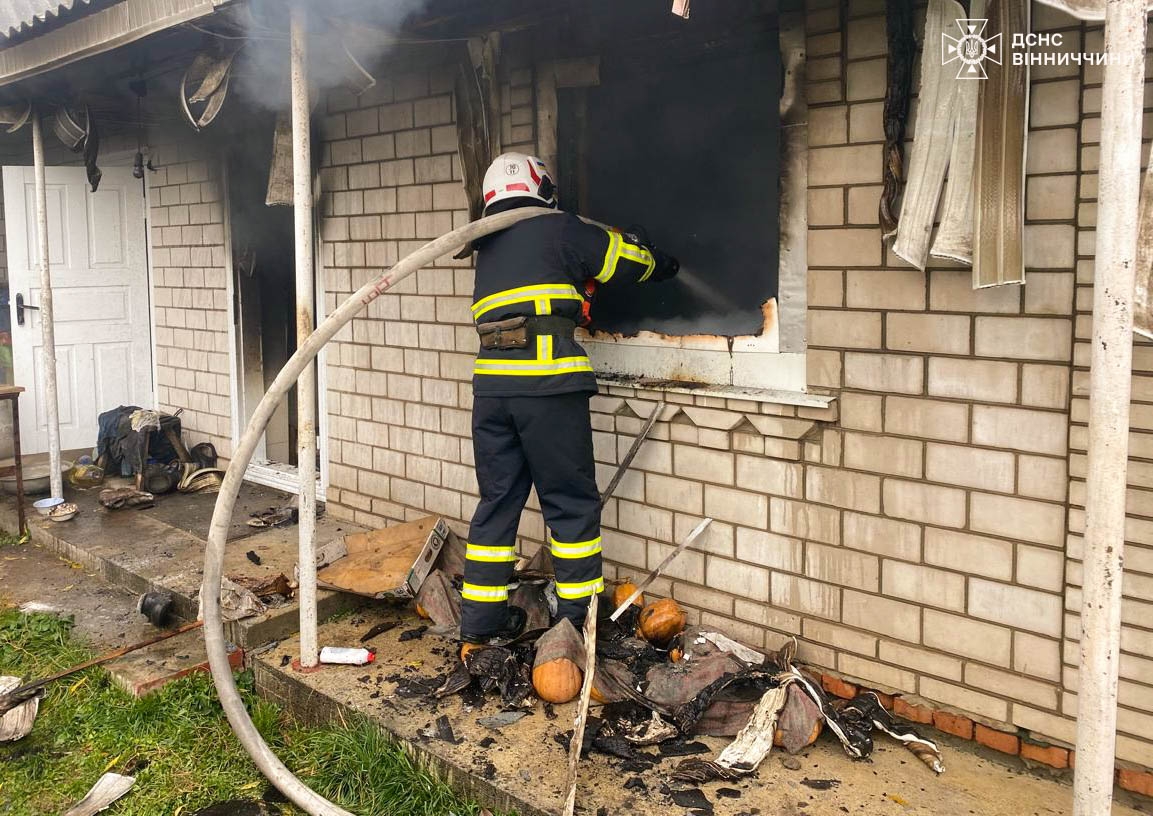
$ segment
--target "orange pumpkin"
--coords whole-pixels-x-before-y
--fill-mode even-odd
[[[615,588],[613,604],[614,609],[619,608],[621,604],[637,590],[637,586],[628,579],[627,579]],[[644,607],[644,596],[642,594],[632,601],[633,605]]]
[[[806,742],[806,746],[812,745],[816,741],[822,730],[823,726],[822,720],[818,718],[815,723],[812,731]],[[783,734],[778,728],[774,734],[774,740],[773,742],[775,747],[783,747],[782,740]]]
[[[532,682],[537,695],[544,701],[554,703],[566,703],[577,697],[580,691],[583,679],[581,670],[576,664],[566,658],[559,658],[537,665],[532,672]]]
[[[639,626],[642,636],[650,642],[659,647],[664,646],[684,630],[687,618],[686,614],[673,599],[663,599],[645,606],[639,616]]]

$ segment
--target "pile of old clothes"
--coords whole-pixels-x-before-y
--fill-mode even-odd
[[[170,415],[134,406],[121,406],[99,415],[96,467],[104,472],[127,476],[138,475],[137,487],[154,495],[164,494],[176,490],[186,493],[218,493],[225,472],[216,467],[217,454],[211,443],[201,443],[188,452],[181,438],[181,421],[178,415]]]
[[[944,770],[938,745],[892,717],[875,692],[864,692],[851,700],[829,700],[819,682],[796,665],[796,640],[791,638],[777,653],[766,655],[743,645],[710,627],[688,626],[668,643],[657,645],[642,637],[641,606],[631,606],[616,622],[611,621],[612,604],[605,601],[598,624],[592,699],[601,705],[589,719],[583,746],[622,759],[629,770],[639,770],[664,757],[706,753],[707,745],[690,740],[699,735],[734,738],[714,760],[688,755],[672,773],[675,780],[692,784],[751,775],[775,745],[793,754],[812,744],[826,725],[852,759],[862,759],[872,753],[874,731],[898,740],[937,774]],[[523,635],[504,645],[471,647],[434,695],[497,693],[505,710],[526,710],[536,705],[532,669],[540,665],[542,649],[554,649],[556,639],[580,638],[566,620],[549,630],[550,613],[555,614],[554,590],[547,550],[516,571],[509,600],[527,610],[529,622]],[[451,637],[459,623],[459,578],[450,567],[433,571],[417,595],[418,611],[431,618],[439,632]],[[578,647],[558,651],[584,671],[584,659]],[[657,746],[658,756],[638,751],[645,746]]]
[[[97,462],[107,475],[115,473],[126,477],[141,473],[150,461],[164,465],[179,461],[179,456],[167,433],[170,429],[178,439],[181,432],[181,421],[179,417],[142,409],[136,406],[121,406],[100,414],[98,418]]]

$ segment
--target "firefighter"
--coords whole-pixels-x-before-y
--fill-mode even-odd
[[[582,291],[589,279],[602,287],[662,281],[676,276],[679,262],[634,236],[585,223],[573,214],[528,219],[479,241],[472,312],[482,342],[474,367],[472,431],[480,499],[471,523],[464,576],[461,634],[465,643],[483,643],[515,637],[525,627],[525,610],[509,605],[507,585],[512,576],[519,519],[534,485],[545,521],[556,580],[557,614],[581,628],[592,595],[603,590],[599,496],[596,484],[589,399],[598,390],[591,362],[573,336],[585,303]],[[487,170],[483,184],[485,216],[522,207],[557,208],[556,188],[549,170],[540,159],[515,152],[500,155]]]

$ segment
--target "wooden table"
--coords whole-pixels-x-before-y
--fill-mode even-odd
[[[11,403],[13,452],[14,465],[0,469],[0,476],[7,476],[13,470],[16,476],[19,529],[16,534],[18,538],[22,536],[26,530],[25,501],[22,472],[19,407],[19,395],[25,391],[24,387],[12,385],[0,386],[0,400],[6,400]]]

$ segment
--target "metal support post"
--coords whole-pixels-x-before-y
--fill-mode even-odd
[[[291,111],[293,154],[293,195],[295,238],[295,272],[297,331],[298,348],[314,330],[315,294],[313,251],[312,169],[310,129],[310,108],[307,67],[307,38],[304,7],[295,2],[291,11]],[[299,576],[300,662],[303,667],[314,667],[318,661],[315,537],[316,507],[316,361],[309,361],[297,383],[297,437],[299,489]]]
[[[1091,361],[1087,482],[1074,803],[1074,816],[1108,816],[1111,810],[1114,773],[1128,444],[1132,366],[1134,284],[1137,249],[1145,56],[1146,18],[1143,0],[1106,0],[1105,61],[1102,98],[1101,139]]]
[[[36,395],[44,403],[48,437],[50,482],[51,495],[56,498],[63,498],[59,421],[56,356],[52,293],[49,263],[49,255],[44,148],[40,112],[35,110],[32,117],[32,130],[37,228],[37,255],[41,276],[39,314],[42,333],[42,359],[44,382],[44,393]]]

